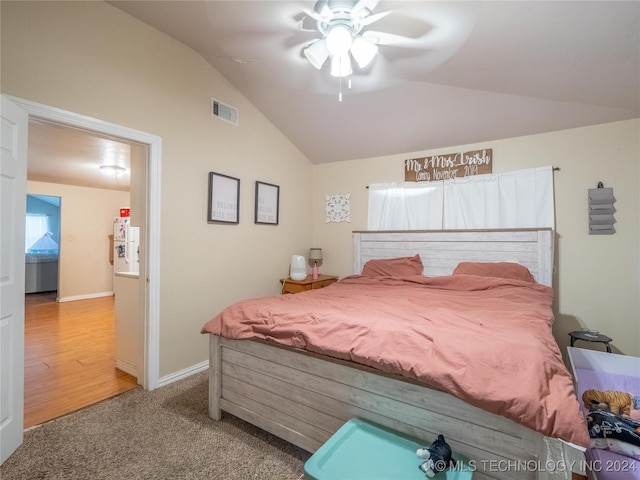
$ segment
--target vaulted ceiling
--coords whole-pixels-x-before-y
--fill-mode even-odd
[[[384,41],[373,64],[363,71],[355,69],[349,89],[346,81],[330,76],[327,68],[316,70],[302,54],[302,49],[320,36],[317,32],[300,30],[310,24],[303,10],[314,8],[314,1],[201,1],[129,0],[108,2],[116,7],[196,50],[248,99],[315,164],[434,149],[572,128],[640,117],[640,1],[399,1],[366,0],[375,13],[392,12],[364,29],[376,30]],[[62,150],[67,142],[50,143],[46,136],[60,133],[57,126],[39,124],[35,146],[30,144],[30,174],[44,162],[62,168],[69,153]],[[95,155],[113,154],[114,139],[88,138],[84,148],[92,148]],[[343,102],[337,101],[340,89],[343,93]]]
[[[333,162],[500,139],[640,117],[640,1],[387,1],[365,0],[376,12],[392,11],[389,15],[364,28],[382,32],[382,38],[401,36],[395,45],[380,45],[378,56],[367,70],[354,72],[350,91],[342,81],[343,101],[338,102],[339,80],[330,76],[327,69],[315,70],[302,54],[302,49],[321,35],[316,32],[301,30],[305,9],[314,9],[314,1],[123,1],[108,2],[196,50],[275,124],[313,163]]]

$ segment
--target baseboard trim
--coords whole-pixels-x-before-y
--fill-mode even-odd
[[[90,299],[111,296],[113,296],[114,292],[102,292],[90,294],[62,297],[58,298],[58,303],[74,301]]]
[[[136,378],[137,380],[138,376],[137,368],[133,365],[127,362],[120,360],[116,360],[116,368]]]
[[[168,385],[177,381],[183,379],[200,372],[207,370],[209,366],[209,361],[208,360],[179,371],[160,378],[159,381],[158,387]]]

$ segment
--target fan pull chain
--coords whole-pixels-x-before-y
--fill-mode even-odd
[[[341,101],[342,103],[342,77],[340,77],[340,88],[338,98],[340,103]],[[347,88],[350,90],[352,87],[351,75],[350,77],[349,75],[347,83]]]

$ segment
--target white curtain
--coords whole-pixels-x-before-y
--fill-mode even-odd
[[[450,229],[499,228],[498,209],[499,197],[497,176],[491,174],[478,176],[461,178],[454,181],[444,181],[445,204],[444,209],[444,229]]]
[[[487,174],[437,182],[409,182],[402,184],[377,184],[369,186],[368,230],[411,230],[517,228],[555,228],[553,177],[553,167],[542,167],[497,174]]]
[[[542,167],[496,174],[480,175],[444,182],[444,229],[466,229],[555,227],[553,183],[553,167]]]
[[[414,182],[401,184],[375,184],[369,186],[368,230],[425,230],[442,229],[442,214],[443,186],[442,182]]]

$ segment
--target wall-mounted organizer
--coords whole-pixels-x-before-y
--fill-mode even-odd
[[[614,226],[615,220],[614,216],[615,210],[613,205],[615,201],[612,188],[605,188],[600,181],[597,188],[588,190],[589,220],[589,235],[615,234],[615,230]]]

